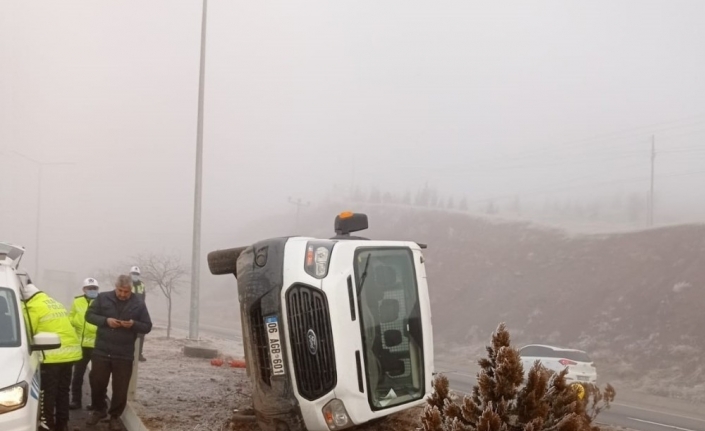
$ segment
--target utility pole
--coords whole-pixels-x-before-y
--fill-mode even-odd
[[[204,90],[205,70],[206,27],[207,9],[207,0],[203,0],[200,57],[199,85],[198,102],[197,137],[196,165],[195,174],[194,215],[191,278],[190,316],[189,323],[189,339],[194,341],[198,340],[199,324],[199,319],[200,269],[201,223],[202,191],[202,169],[203,135]]]
[[[306,207],[310,206],[310,202],[306,202],[305,204],[302,202],[301,197],[294,201],[290,196],[289,198],[289,203],[294,205],[297,207],[296,212],[296,230],[300,229],[299,228],[299,224],[300,212],[301,207]]]
[[[37,202],[36,207],[37,207],[35,243],[35,273],[36,281],[34,282],[39,282],[40,278],[39,267],[39,253],[41,216],[41,193],[42,189],[43,169],[43,165],[40,163],[38,163],[38,177],[37,198]]]
[[[650,182],[649,205],[649,210],[648,221],[649,227],[652,227],[654,223],[654,208],[655,204],[654,195],[654,186],[655,164],[655,159],[656,155],[655,148],[655,137],[656,136],[652,135],[651,158],[651,177]]]
[[[51,165],[72,165],[75,163],[69,162],[42,162],[25,155],[16,151],[13,151],[14,153],[36,165],[38,169],[37,198],[36,209],[37,207],[35,234],[35,245],[34,249],[35,263],[34,267],[35,277],[32,279],[34,283],[38,283],[40,280],[40,269],[39,265],[40,249],[40,239],[42,199],[43,171],[44,166]]]

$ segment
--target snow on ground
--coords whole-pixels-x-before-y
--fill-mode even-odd
[[[246,431],[259,431],[255,423],[232,423],[232,417],[235,409],[245,409],[251,406],[251,387],[244,369],[232,368],[227,364],[231,358],[239,359],[243,357],[242,344],[205,335],[202,339],[221,352],[226,363],[220,367],[212,366],[209,360],[184,357],[182,347],[187,344],[187,331],[172,330],[171,339],[166,339],[166,329],[156,325],[145,341],[144,353],[148,361],[139,363],[136,411],[150,431],[223,431],[227,430]],[[357,428],[358,431],[381,431],[414,430],[417,426],[421,409],[415,409]]]
[[[150,430],[189,431],[204,430],[215,431],[231,429],[229,424],[235,407],[248,405],[250,397],[250,385],[244,369],[231,367],[226,363],[220,367],[211,365],[210,360],[184,357],[182,347],[186,344],[187,332],[172,329],[171,339],[166,339],[166,330],[162,327],[155,327],[145,340],[144,353],[148,361],[139,363],[136,408],[138,414]],[[201,338],[223,353],[224,359],[235,358],[242,359],[242,346],[234,342],[206,337]]]
[[[145,340],[145,354],[147,362],[139,362],[136,411],[150,431],[259,431],[255,423],[233,423],[232,419],[235,409],[245,409],[251,406],[251,388],[245,369],[229,367],[229,359],[239,359],[243,357],[242,345],[237,342],[204,336],[203,341],[220,351],[225,364],[219,367],[211,365],[210,360],[184,357],[182,347],[186,344],[187,332],[179,330],[172,330],[171,338],[167,340],[165,327],[156,326]],[[418,428],[422,408],[415,408],[356,428],[357,431],[410,431]],[[604,431],[617,431],[619,428],[601,427]]]

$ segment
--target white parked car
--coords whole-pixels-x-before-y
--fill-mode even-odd
[[[33,337],[25,324],[20,296],[21,272],[17,269],[24,250],[20,247],[0,242],[0,431],[36,431],[38,427],[39,406],[41,351],[60,347],[60,339],[57,334],[39,333]]]
[[[581,350],[569,349],[545,345],[527,345],[519,350],[525,373],[527,373],[536,361],[540,361],[542,365],[551,370],[559,372],[566,368],[568,369],[568,373],[565,378],[568,383],[579,382],[596,384],[597,380],[597,372],[593,362],[587,353]]]

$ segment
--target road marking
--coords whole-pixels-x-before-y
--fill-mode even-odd
[[[472,378],[476,378],[477,377],[476,374],[469,374],[457,371],[449,370],[451,371],[437,371],[437,373],[444,374],[453,374],[468,377]]]
[[[705,420],[700,419],[687,416],[676,415],[671,413],[662,412],[651,409],[647,409],[621,404],[612,403],[613,406],[620,406],[645,411],[660,413],[665,415],[682,419],[687,419],[700,422],[705,422]],[[697,431],[691,429],[670,425],[639,419],[625,415],[627,419],[635,421],[677,430],[682,431]],[[468,396],[472,394],[459,390],[451,388],[450,389],[457,394],[463,396]],[[604,410],[604,412],[609,412],[619,414],[610,410]],[[597,423],[603,423],[598,418]],[[611,425],[606,423],[604,424]]]
[[[646,408],[633,405],[614,402],[610,405],[618,407],[624,407],[638,410],[646,412],[657,413],[680,419],[685,419],[705,423],[705,419],[685,415],[679,412],[670,411],[657,408]],[[471,378],[475,378],[477,376],[455,371],[439,372],[439,373],[460,375]],[[471,395],[469,393],[458,390],[453,390],[457,393],[467,395]],[[665,426],[682,430],[682,428],[674,427],[667,425],[663,425]],[[687,430],[691,431],[695,430]]]
[[[676,426],[664,424],[656,422],[648,421],[635,418],[631,417],[627,417],[628,419],[639,422],[648,424],[655,425],[667,428],[680,430],[683,431],[696,431],[686,428],[684,428]]]
[[[681,414],[677,412],[671,412],[664,410],[656,408],[645,408],[627,404],[617,403],[611,403],[612,406],[624,407],[642,411],[651,412],[678,418],[701,422],[705,423],[705,419],[690,416],[686,416]]]

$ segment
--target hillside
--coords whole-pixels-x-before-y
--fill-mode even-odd
[[[354,208],[368,213],[371,227],[367,233],[370,238],[415,240],[429,245],[426,255],[438,357],[461,353],[472,355],[486,343],[491,332],[501,320],[507,322],[517,343],[550,343],[586,349],[594,356],[602,376],[638,389],[666,395],[705,400],[705,368],[700,360],[705,348],[705,225],[686,225],[619,234],[589,235],[570,235],[562,231],[528,224],[448,212],[415,210],[410,208],[373,206]],[[300,234],[330,237],[336,208],[317,209],[302,220]],[[261,231],[262,237],[288,234],[285,221],[281,218],[262,221],[248,228],[248,236]]]

